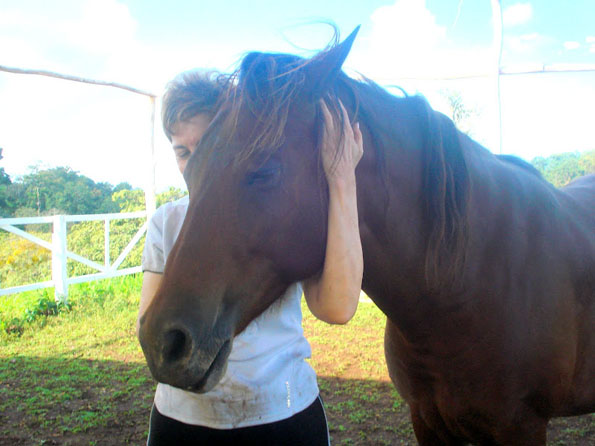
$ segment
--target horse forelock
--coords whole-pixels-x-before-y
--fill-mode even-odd
[[[424,211],[428,237],[425,266],[427,284],[431,290],[450,290],[461,276],[464,265],[468,234],[467,205],[470,190],[468,173],[458,131],[449,119],[433,110],[425,100],[418,97],[396,98],[368,79],[357,81],[341,73],[324,98],[333,116],[343,125],[348,125],[343,120],[339,105],[339,90],[352,96],[355,107],[355,121],[365,117],[380,121],[393,119],[385,113],[375,113],[371,101],[385,103],[389,106],[396,106],[394,101],[400,100],[413,108],[424,137],[424,146],[422,150]],[[306,81],[306,67],[321,55],[309,60],[286,54],[256,53],[245,57],[251,57],[251,63],[242,64],[242,68],[234,74],[235,82],[230,84],[226,100],[226,116],[223,126],[223,140],[230,140],[238,133],[243,113],[248,113],[251,118],[251,128],[246,129],[248,137],[243,136],[240,145],[236,145],[234,155],[236,162],[241,162],[259,155],[269,156],[276,152],[286,140],[286,133],[291,105],[300,100],[310,100],[303,88]],[[384,171],[386,158],[380,149],[372,148],[377,151],[380,173],[385,179]],[[321,135],[322,123],[320,110],[317,104],[316,109],[319,126],[317,134]],[[375,123],[367,122],[372,129]]]
[[[238,163],[257,155],[270,155],[283,145],[285,138],[285,132],[291,103],[295,100],[304,81],[304,72],[299,69],[309,61],[293,56],[278,54],[263,54],[245,56],[252,58],[251,63],[245,64],[235,73],[237,84],[230,93],[228,99],[229,111],[225,124],[225,133],[231,138],[239,132],[240,126],[247,124],[240,119],[247,114],[250,120],[248,129],[244,128],[242,143],[235,155]]]
[[[271,53],[251,53],[245,56],[239,69],[232,76],[233,80],[227,92],[225,101],[229,112],[222,129],[229,143],[243,126],[242,118],[248,117],[249,128],[242,133],[241,147],[236,147],[236,161],[241,162],[256,155],[270,155],[279,149],[286,141],[286,130],[291,106],[300,100],[306,102],[310,99],[306,86],[307,68],[309,64],[316,63],[333,47],[332,45],[311,59],[305,59],[294,55]],[[324,97],[332,114],[343,124],[337,97],[332,90]],[[317,117],[321,116],[320,111],[316,105]]]

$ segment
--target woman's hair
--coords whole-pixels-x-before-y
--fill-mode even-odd
[[[168,83],[163,97],[161,115],[164,132],[170,141],[173,133],[173,128],[177,123],[188,120],[199,114],[204,113],[215,116],[219,103],[228,84],[229,77],[215,71],[202,71],[194,70],[181,73]]]

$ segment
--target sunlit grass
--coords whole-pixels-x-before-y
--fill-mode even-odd
[[[141,436],[145,434],[146,423],[137,427],[134,417],[127,419],[121,411],[128,412],[140,419],[148,419],[154,386],[146,367],[143,356],[135,336],[135,324],[142,279],[140,275],[83,284],[71,287],[70,298],[72,309],[51,317],[41,317],[27,325],[20,336],[4,334],[0,339],[0,413],[20,413],[28,422],[18,429],[31,430],[31,437],[64,435],[85,432],[96,427],[115,426],[133,423],[128,429],[138,430]],[[9,423],[0,437],[15,433]]]
[[[0,444],[37,445],[41,444],[98,445],[145,444],[149,415],[155,388],[136,337],[135,328],[142,277],[138,275],[72,286],[69,299],[73,306],[53,316],[41,316],[24,326],[22,333],[0,334]],[[383,343],[385,316],[371,303],[361,302],[354,318],[346,326],[331,326],[315,319],[303,303],[304,331],[312,346],[311,363],[317,372],[319,387],[325,404],[333,445],[415,445],[415,441],[406,405],[397,393],[389,379],[384,358]],[[594,434],[587,421],[578,424],[572,419],[564,422],[563,443],[553,440],[552,444],[582,445],[581,439],[589,439]],[[13,311],[18,316],[21,312],[13,302],[0,305],[1,316]],[[38,295],[28,300],[35,307],[38,298],[45,295]],[[47,296],[52,296],[53,290],[48,290]]]

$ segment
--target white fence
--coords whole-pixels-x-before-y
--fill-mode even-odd
[[[140,272],[141,266],[118,269],[123,262],[142,237],[146,231],[147,225],[146,220],[114,262],[110,261],[110,221],[121,219],[147,218],[147,211],[129,213],[82,215],[59,215],[48,217],[14,218],[0,219],[0,228],[24,238],[51,251],[52,255],[52,280],[48,281],[6,288],[0,288],[0,296],[49,287],[55,287],[55,300],[66,303],[68,296],[68,285],[100,279],[115,277]],[[67,250],[67,222],[104,221],[104,261],[103,265]],[[21,225],[40,224],[52,224],[52,240],[48,242],[16,227]],[[67,275],[67,258],[72,259],[98,271],[97,273],[71,277]]]

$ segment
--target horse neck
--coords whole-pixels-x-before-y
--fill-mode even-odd
[[[425,267],[426,238],[424,232],[423,201],[423,185],[420,180],[423,169],[419,148],[423,143],[423,136],[407,111],[403,112],[396,107],[387,114],[397,116],[387,116],[384,102],[362,97],[360,105],[360,124],[364,140],[364,155],[356,172],[358,188],[358,210],[360,218],[360,231],[365,262],[363,288],[383,311],[389,316],[404,307],[413,306],[417,296],[426,292]],[[397,299],[402,307],[397,311],[394,304]]]

